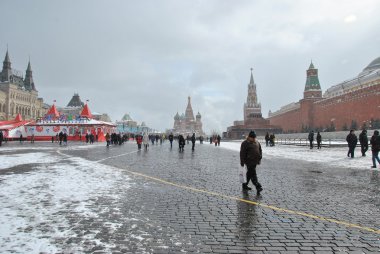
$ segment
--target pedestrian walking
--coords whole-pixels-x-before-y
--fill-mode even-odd
[[[4,138],[3,133],[0,129],[0,146],[2,146],[3,138]]]
[[[67,141],[68,137],[67,133],[64,133],[63,136],[63,141],[64,145],[68,146],[67,145]]]
[[[21,133],[19,138],[20,144],[23,142],[23,135]]]
[[[274,133],[270,135],[270,146],[275,146],[275,137]]]
[[[54,143],[54,136],[55,138],[54,134],[51,138],[51,142]]]
[[[35,137],[34,132],[31,136],[31,143],[34,143],[35,139]]]
[[[256,188],[258,196],[263,189],[261,184],[258,181],[256,169],[257,165],[261,164],[262,155],[262,151],[260,143],[256,139],[256,133],[251,130],[246,140],[242,142],[240,152],[240,163],[242,167],[247,166],[247,171],[246,175],[247,179],[247,182],[242,184],[243,190],[252,190],[248,186],[250,180],[252,183]]]
[[[317,149],[321,149],[322,136],[321,135],[319,131],[318,130],[316,139],[317,141]]]
[[[170,147],[172,150],[172,145],[174,138],[173,133],[170,133],[169,137]]]
[[[348,135],[347,134],[346,140],[348,144],[349,149],[347,155],[349,157],[354,158],[354,153],[358,140],[356,135],[355,134],[353,128]]]
[[[110,134],[107,132],[106,136],[105,136],[107,144],[106,146],[109,147],[110,143],[110,138],[111,140]]]
[[[136,142],[138,146],[138,150],[141,150],[142,138],[142,136],[141,135],[137,135],[136,138]]]
[[[192,151],[194,151],[196,139],[195,134],[194,132],[191,138],[192,146]]]
[[[149,135],[145,132],[143,136],[143,144],[146,152],[147,148],[148,150],[149,142]]]
[[[220,146],[221,136],[219,135],[217,135],[217,145]]]
[[[183,136],[183,135],[180,134],[178,138],[179,146],[179,151],[182,152],[184,151],[185,142],[186,142]]]
[[[372,168],[376,168],[376,161],[380,164],[379,154],[380,148],[380,140],[379,131],[377,130],[375,130],[373,136],[372,136],[370,141],[371,145],[372,157],[373,164]]]
[[[266,146],[268,147],[270,139],[269,133],[267,132],[265,136]]]
[[[314,131],[311,131],[308,136],[308,138],[310,145],[310,149],[313,149],[314,133]]]
[[[361,152],[363,157],[367,156],[366,155],[366,153],[368,149],[368,139],[367,132],[364,128],[361,133],[359,135],[359,140],[361,147]]]

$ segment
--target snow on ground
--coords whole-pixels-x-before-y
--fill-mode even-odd
[[[1,155],[1,157],[0,170],[9,168],[20,165],[32,163],[51,163],[55,162],[60,159],[48,153],[38,152],[34,153],[27,153],[19,154],[5,155]]]
[[[341,147],[327,148],[323,147],[319,150],[315,148],[310,150],[309,147],[304,146],[282,145],[277,145],[273,147],[267,147],[262,143],[263,157],[276,158],[282,158],[300,160],[304,161],[320,163],[327,164],[332,167],[338,167],[358,169],[371,169],[372,163],[372,155],[370,150],[366,152],[367,157],[362,157],[361,154],[360,147],[355,148],[355,158],[353,159],[347,157],[348,147]],[[240,150],[240,146],[242,141],[238,142],[223,142],[220,147],[223,148],[233,150],[239,152]]]
[[[118,200],[118,195],[115,189],[119,179],[123,179],[123,188],[129,188],[128,177],[121,173],[119,169],[76,157],[66,157],[65,162],[53,164],[43,164],[34,166],[34,170],[22,173],[0,175],[0,182],[1,186],[0,193],[0,253],[11,251],[15,253],[38,253],[42,252],[53,253],[63,250],[63,246],[55,246],[54,239],[71,238],[74,234],[68,220],[67,215],[74,215],[87,218],[95,218],[99,215],[92,209],[97,207],[95,203],[98,196]],[[1,160],[9,165],[18,165],[17,160],[26,162],[33,156],[33,162],[45,163],[51,161],[48,157],[49,153],[29,153],[21,155],[1,155]],[[114,229],[120,225],[113,225]]]

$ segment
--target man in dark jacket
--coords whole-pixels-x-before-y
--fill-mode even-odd
[[[3,134],[1,130],[0,131],[0,146],[2,146],[3,136]]]
[[[182,152],[184,151],[185,141],[184,137],[182,136],[184,135],[179,135],[178,139],[179,147],[179,151]]]
[[[171,149],[172,147],[173,140],[174,138],[172,132],[171,134],[170,132],[169,138]]]
[[[376,159],[379,164],[380,164],[379,154],[380,148],[380,140],[379,131],[375,130],[373,136],[371,137],[370,144],[371,142],[372,158],[373,164],[372,168],[376,168]]]
[[[322,139],[320,132],[318,132],[317,135],[316,139],[317,141],[317,149],[321,149],[321,145]]]
[[[310,149],[313,149],[314,133],[314,131],[311,131],[308,136],[308,139],[310,143]]]
[[[357,137],[354,132],[354,130],[350,130],[350,132],[348,136],[347,134],[346,140],[348,144],[349,149],[348,152],[347,156],[353,158],[354,158],[354,151],[356,147],[358,141]]]
[[[194,151],[196,139],[195,134],[194,132],[191,138],[192,146],[192,151]]]
[[[261,185],[258,181],[256,170],[256,166],[261,163],[262,155],[262,151],[260,143],[256,139],[256,133],[253,131],[251,131],[248,136],[246,140],[242,142],[240,152],[240,163],[242,167],[247,166],[247,182],[242,184],[243,190],[252,190],[248,186],[250,179],[252,182],[254,186],[255,184],[258,196],[263,189]]]
[[[368,149],[368,142],[367,131],[364,129],[363,129],[359,136],[359,141],[361,146],[361,150],[362,156],[366,156],[366,152]]]

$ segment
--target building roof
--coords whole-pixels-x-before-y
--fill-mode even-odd
[[[363,68],[363,72],[365,71],[369,71],[373,70],[380,69],[380,57],[379,57],[375,59],[364,69]]]
[[[133,120],[127,112],[123,117],[122,120],[123,121],[133,121]]]
[[[92,118],[92,115],[90,110],[87,103],[86,105],[85,103],[85,105],[80,115],[82,117],[86,117],[90,119]]]
[[[60,115],[54,103],[50,108],[48,112],[45,114],[48,116],[57,117],[61,116]]]
[[[79,94],[75,93],[74,94],[70,101],[67,105],[67,107],[83,107],[84,105],[84,104],[81,100]]]

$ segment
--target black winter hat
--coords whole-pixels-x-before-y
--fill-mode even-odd
[[[256,134],[255,131],[252,130],[252,132],[251,130],[248,136],[252,138],[256,138]]]

